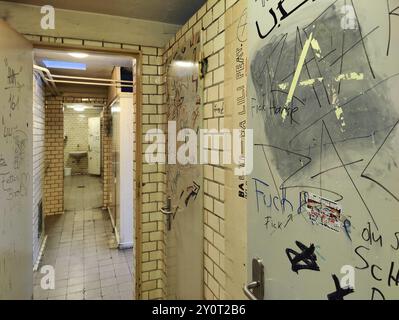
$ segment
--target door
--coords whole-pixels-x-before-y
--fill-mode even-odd
[[[255,136],[254,161],[255,168],[249,180],[248,223],[248,284],[249,297],[261,299],[398,299],[399,219],[399,167],[397,161],[399,154],[399,105],[398,101],[399,73],[399,44],[392,32],[392,26],[398,26],[394,8],[398,7],[399,1],[388,1],[389,12],[380,3],[367,1],[293,1],[285,3],[276,0],[265,3],[249,2],[249,58],[250,62],[249,97],[251,105],[249,120]]]
[[[170,228],[166,234],[167,299],[203,299],[203,178],[202,166],[194,164],[184,165],[176,161],[176,164],[167,164],[167,196],[171,198],[170,215],[166,215],[166,219],[170,219]],[[201,82],[199,78],[198,57],[200,39],[198,34],[191,42],[180,48],[174,55],[168,66],[168,120],[171,125],[169,129],[169,138],[175,134],[172,127],[176,125],[176,133],[183,129],[193,129],[196,133],[202,126],[202,116],[201,109],[202,103]],[[168,163],[173,163],[175,150],[168,150]],[[177,142],[177,150],[182,146],[184,142]]]
[[[32,253],[32,187],[33,157],[32,153],[33,89],[32,85],[33,79],[33,56],[31,44],[0,19],[0,147],[0,255],[1,259],[0,270],[0,299],[31,299],[33,292],[33,277],[32,272],[33,268]]]
[[[101,118],[99,117],[88,118],[88,141],[89,145],[88,158],[88,171],[90,175],[101,175],[101,132],[100,134]]]

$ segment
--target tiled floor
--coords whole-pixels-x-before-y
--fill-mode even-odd
[[[97,178],[81,176],[68,178],[66,182],[66,205],[69,210],[63,216],[51,216],[46,218],[46,233],[48,237],[45,252],[38,271],[34,276],[34,299],[39,300],[128,300],[133,299],[133,282],[132,273],[133,263],[132,250],[119,251],[116,246],[108,213],[98,208],[101,204],[101,181]],[[55,290],[43,290],[40,285],[41,280],[43,276],[40,272],[40,268],[45,265],[52,265],[55,270]]]
[[[69,177],[65,177],[64,186],[64,206],[66,211],[70,211],[86,209],[101,208],[103,203],[102,192],[102,183],[100,178],[93,176],[71,176]]]

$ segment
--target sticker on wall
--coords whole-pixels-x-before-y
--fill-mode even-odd
[[[334,231],[339,232],[343,229],[342,216],[342,208],[335,202],[324,198],[320,196],[309,193],[305,194],[306,204],[306,209],[309,216],[310,221],[315,225],[320,225]]]

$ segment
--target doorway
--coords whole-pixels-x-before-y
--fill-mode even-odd
[[[101,176],[101,114],[105,106],[101,105],[78,104],[74,103],[72,104],[64,104],[64,208],[65,212],[76,210],[103,208],[103,186]]]
[[[120,212],[120,219],[113,219],[112,211],[115,206],[124,206],[116,201],[113,190],[115,183],[113,168],[117,156],[124,156],[113,143],[117,125],[112,120],[111,114],[112,104],[123,95],[129,95],[128,108],[130,112],[131,128],[138,113],[133,114],[133,110],[141,110],[133,107],[134,97],[136,93],[137,79],[133,79],[133,70],[136,75],[137,56],[127,56],[110,52],[106,53],[95,51],[76,52],[76,49],[39,47],[34,50],[35,56],[35,69],[46,86],[46,147],[44,189],[45,232],[48,236],[47,243],[39,269],[46,264],[55,268],[55,288],[50,290],[43,290],[40,285],[42,275],[37,271],[34,276],[35,282],[34,299],[94,300],[99,299],[115,300],[124,299],[129,300],[134,299],[136,288],[134,251],[139,249],[139,243],[134,241],[136,233],[134,226],[141,206],[136,206],[136,201],[140,201],[138,190],[134,190],[135,182],[142,179],[133,175],[133,170],[120,176],[119,184],[123,193],[135,194],[128,209]],[[142,141],[133,137],[134,130],[130,130],[131,136],[123,135],[125,143],[133,149],[134,141]],[[121,161],[141,163],[141,156],[137,153],[135,159],[132,151],[130,159],[125,158]],[[53,188],[61,184],[61,193]],[[130,71],[131,78],[126,79],[125,74]],[[126,179],[131,189],[126,190]]]

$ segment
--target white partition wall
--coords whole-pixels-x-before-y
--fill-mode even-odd
[[[133,98],[132,94],[125,94],[121,93],[111,106],[112,115],[113,165],[114,183],[112,187],[111,206],[111,213],[120,249],[133,247],[134,231],[134,209],[133,196],[134,192],[133,183],[133,158],[134,152],[133,148],[134,144],[133,129],[134,118],[133,107]]]
[[[133,109],[133,99],[132,94],[122,94],[120,97],[121,112],[120,123],[120,173],[120,209],[120,248],[131,247],[133,246],[133,237],[134,233],[133,228],[133,218],[134,214],[133,197],[134,192],[133,187],[133,156],[134,152],[133,147],[134,146],[133,129],[134,116]]]

